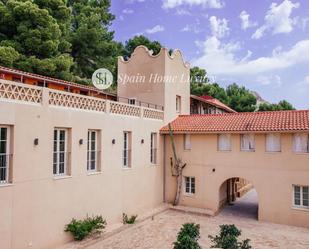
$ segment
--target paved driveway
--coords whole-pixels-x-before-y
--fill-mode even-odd
[[[89,249],[171,249],[173,243],[182,224],[188,222],[192,222],[199,223],[201,227],[201,238],[199,241],[202,247],[206,249],[210,248],[210,242],[208,238],[209,233],[213,235],[217,233],[221,224],[234,224],[243,231],[243,238],[249,238],[254,249],[270,249],[274,248],[285,249],[309,249],[309,229],[288,226],[262,222],[258,222],[255,218],[257,205],[256,204],[255,191],[252,191],[233,205],[226,208],[217,216],[212,218],[190,214],[169,210],[156,216],[153,221],[150,219],[135,225],[115,235],[86,248]]]

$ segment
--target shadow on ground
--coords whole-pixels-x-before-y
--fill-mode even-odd
[[[220,216],[231,216],[229,215],[245,218],[249,218],[257,220],[258,218],[258,197],[257,193],[255,189],[252,189],[242,197],[237,199],[236,201],[231,204],[233,205],[227,205],[223,207],[219,215]]]

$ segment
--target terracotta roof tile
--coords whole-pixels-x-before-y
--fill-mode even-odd
[[[174,132],[175,133],[207,133],[230,132],[278,132],[301,131],[309,131],[309,110],[301,110],[297,111],[286,111],[264,112],[238,113],[233,113],[202,115],[182,115],[170,123]],[[161,133],[168,133],[168,126],[166,126],[161,129]]]
[[[207,95],[201,96],[191,95],[191,98],[201,101],[208,104],[213,105],[224,110],[228,112],[237,112],[217,99]]]

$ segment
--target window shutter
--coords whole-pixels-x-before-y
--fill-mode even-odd
[[[293,142],[294,152],[297,152],[304,153],[308,152],[308,134],[303,134],[299,133],[301,134],[295,134],[293,138]]]
[[[280,134],[267,134],[266,137],[266,151],[269,152],[280,152],[281,150],[281,138]]]
[[[246,151],[253,150],[255,149],[255,145],[254,134],[245,134],[241,135],[241,149]]]
[[[184,137],[184,149],[186,150],[190,150],[191,148],[191,135],[189,134],[185,134]]]
[[[231,135],[229,134],[219,134],[218,142],[219,144],[219,151],[230,151],[231,149]]]

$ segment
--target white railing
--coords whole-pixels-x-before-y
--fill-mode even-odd
[[[140,117],[141,115],[141,107],[136,106],[122,103],[118,102],[110,102],[110,113],[126,115],[131,116]]]
[[[72,108],[87,110],[97,111],[101,112],[105,112],[106,106],[105,100],[97,98],[75,94],[54,90],[49,89],[49,105],[65,107]]]
[[[27,102],[36,103],[42,103],[42,89],[28,85],[13,82],[2,80],[0,82],[0,98],[14,100]]]
[[[99,98],[66,92],[52,89],[28,85],[23,83],[19,83],[5,80],[0,80],[0,99],[10,99],[18,102],[20,101],[52,106],[85,110],[101,112],[106,113],[136,117],[149,119],[162,120],[164,119],[164,112],[160,110],[138,106]]]
[[[155,109],[143,108],[143,117],[145,118],[154,119],[163,120],[164,118],[164,113],[163,111],[159,111]]]

